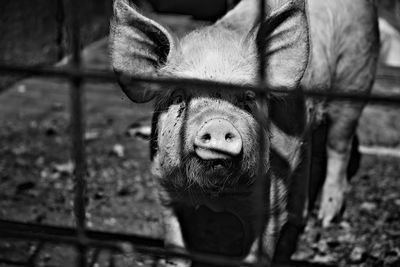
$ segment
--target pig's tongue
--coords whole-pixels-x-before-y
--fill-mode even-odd
[[[206,160],[211,160],[226,159],[230,159],[231,157],[232,156],[223,151],[216,150],[212,149],[208,149],[199,147],[195,147],[195,152],[201,159]]]

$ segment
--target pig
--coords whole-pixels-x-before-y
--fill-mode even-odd
[[[302,81],[303,88],[341,92],[346,92],[363,95],[369,95],[374,82],[379,54],[379,29],[376,8],[372,1],[364,0],[349,1],[345,0],[325,1],[308,0],[311,36],[313,49],[308,69]],[[340,212],[344,203],[344,196],[349,187],[348,183],[349,175],[355,174],[354,165],[359,165],[349,157],[358,151],[351,143],[358,144],[355,132],[358,121],[366,102],[314,101],[307,104],[316,118],[315,125],[323,125],[327,128],[326,141],[326,171],[321,174],[326,177],[322,190],[321,202],[318,216],[322,221],[323,226],[327,226]],[[316,177],[312,174],[313,184]]]
[[[250,262],[254,261],[258,252],[266,262],[288,259],[295,248],[296,240],[307,219],[310,200],[315,200],[318,190],[310,189],[315,184],[323,184],[319,216],[326,226],[340,212],[347,187],[347,173],[356,125],[365,103],[305,98],[303,93],[312,90],[369,94],[374,80],[379,43],[375,8],[369,0],[308,0],[265,0],[265,18],[258,20],[259,0],[244,0],[214,24],[194,31],[180,38],[154,20],[140,13],[138,9],[127,0],[115,0],[110,34],[112,65],[122,89],[131,101],[138,103],[154,101],[155,105],[152,126],[151,142],[152,172],[160,183],[159,200],[164,205],[163,218],[166,247],[178,248],[232,256]],[[130,77],[137,75],[160,77],[189,78],[233,84],[222,90],[214,90],[211,82],[207,88],[158,85],[134,81]],[[259,85],[258,75],[259,47],[264,47],[260,54],[265,60],[265,79],[261,85],[271,89],[283,89],[290,94],[271,92],[260,95],[251,88]],[[188,266],[190,262],[180,259],[170,259],[166,265]],[[233,90],[234,85],[242,85],[250,89],[245,91]]]

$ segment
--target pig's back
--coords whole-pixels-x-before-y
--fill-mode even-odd
[[[349,92],[366,92],[370,89],[370,85],[374,80],[377,56],[379,48],[379,36],[376,13],[375,7],[372,0],[308,0],[311,43],[310,63],[302,81],[304,89],[331,90]]]

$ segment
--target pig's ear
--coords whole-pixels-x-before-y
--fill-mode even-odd
[[[147,76],[157,76],[157,70],[164,65],[167,60],[168,56],[174,48],[174,40],[168,31],[156,22],[144,16],[138,12],[135,6],[129,4],[129,0],[114,0],[114,16],[111,25],[110,39],[111,49],[112,67],[118,76],[120,85],[125,93],[132,101],[140,103],[150,101],[156,94],[156,86],[148,84],[133,82],[129,77],[133,75],[143,74]]]
[[[309,33],[304,1],[292,1],[274,0],[275,6],[272,6],[266,20],[258,26],[255,38],[257,42],[262,42],[266,45],[264,55],[266,58],[266,79],[269,86],[274,87],[284,87],[290,89],[297,88],[303,76],[307,66],[309,58]]]

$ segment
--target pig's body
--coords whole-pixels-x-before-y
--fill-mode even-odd
[[[124,0],[115,0],[115,18],[112,29],[113,64],[125,92],[133,101],[142,102],[157,97],[152,136],[153,173],[158,177],[163,188],[159,197],[166,207],[164,214],[166,246],[181,246],[202,251],[220,253],[252,260],[256,250],[257,238],[263,229],[263,250],[268,259],[272,257],[277,243],[279,257],[286,257],[292,252],[297,236],[306,219],[310,164],[319,158],[311,157],[311,152],[323,155],[327,146],[327,176],[320,216],[326,222],[330,221],[340,208],[346,183],[346,171],[354,130],[363,105],[303,100],[300,84],[306,89],[314,89],[368,93],[373,82],[378,44],[375,11],[369,0],[337,0],[333,1],[309,0],[308,5],[312,53],[310,53],[305,1],[267,0],[267,18],[261,24],[257,24],[258,0],[245,0],[214,25],[194,32],[179,41],[160,25],[140,14]],[[295,93],[289,96],[272,96],[268,99],[256,99],[252,93],[240,93],[227,90],[212,93],[193,88],[183,91],[178,88],[157,88],[157,91],[148,90],[149,85],[137,84],[132,88],[125,77],[134,74],[155,75],[201,79],[239,84],[254,84],[257,78],[257,40],[268,42],[264,52],[266,57],[266,82],[269,87],[285,88]],[[324,147],[312,147],[312,137],[319,137]],[[259,182],[257,174],[261,167],[267,183]],[[318,179],[324,176],[323,172],[310,169]],[[259,153],[261,131],[265,150]],[[322,127],[327,128],[328,142],[323,131],[316,131]],[[261,126],[256,119],[257,115],[263,121]],[[265,225],[259,225],[260,218],[264,219]],[[260,199],[270,200],[260,205]],[[264,198],[258,196],[261,189]],[[175,260],[179,265],[186,263]]]
[[[301,83],[304,89],[319,90],[325,92],[338,92],[368,95],[373,87],[379,50],[379,37],[375,6],[369,0],[340,0],[330,1],[308,0],[309,19],[311,43],[310,61]],[[355,130],[365,102],[353,103],[308,98],[306,102],[308,113],[308,119],[311,123],[311,137],[312,141],[310,179],[309,183],[307,205],[312,208],[322,185],[321,200],[318,216],[325,227],[342,211],[345,194],[348,189],[348,176],[354,174],[358,167],[359,158]],[[282,240],[276,258],[287,258],[293,251],[295,241],[301,227],[296,227],[294,223],[289,222],[285,228],[287,237]],[[304,196],[298,196],[294,194],[289,201],[289,212],[296,218],[300,218],[304,202]],[[300,179],[300,183],[294,182],[292,192],[304,191],[304,181]]]
[[[302,81],[305,90],[310,89],[334,92],[341,92],[368,95],[371,91],[374,80],[379,50],[379,37],[376,10],[371,0],[342,0],[328,1],[308,0],[312,52],[308,68]],[[321,183],[316,179],[324,180],[326,174],[326,178],[322,191],[319,218],[322,219],[323,225],[327,225],[340,211],[343,205],[344,195],[348,188],[348,168],[352,143],[358,121],[365,103],[361,102],[356,103],[314,100],[308,98],[308,107],[312,110],[310,118],[314,120],[313,124],[318,127],[327,127],[326,148],[326,171],[322,167],[323,173],[318,177],[312,177],[311,183],[316,184]],[[312,188],[311,202],[315,197],[315,189]],[[314,169],[321,167],[314,164]]]

